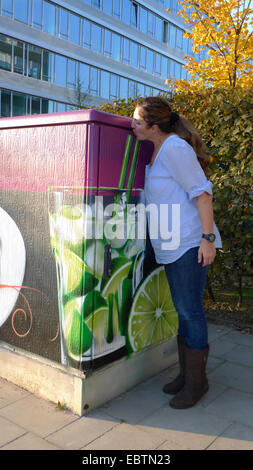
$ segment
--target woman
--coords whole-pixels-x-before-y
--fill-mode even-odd
[[[159,209],[166,207],[169,216],[168,220],[172,220],[172,209],[175,204],[180,208],[180,243],[167,243],[163,236],[151,237],[152,228],[151,217],[148,217],[149,232],[157,263],[164,265],[173,301],[179,317],[179,326],[177,340],[180,370],[178,375],[174,381],[164,386],[163,392],[176,395],[170,402],[171,407],[181,409],[193,406],[209,388],[205,370],[209,349],[207,331],[207,324],[203,307],[203,296],[209,267],[216,257],[216,247],[221,247],[221,239],[213,219],[212,194],[212,183],[206,178],[209,158],[205,152],[202,142],[197,132],[188,120],[171,111],[168,101],[160,97],[147,97],[139,100],[134,113],[132,124],[133,131],[138,140],[149,140],[155,145],[150,163],[146,168],[145,185],[145,194],[146,204],[154,205]],[[157,222],[162,225],[165,213]]]

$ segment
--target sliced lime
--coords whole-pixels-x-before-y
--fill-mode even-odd
[[[73,299],[66,304],[64,309],[65,319],[65,329],[66,341],[70,355],[76,359],[80,359],[80,358],[85,352],[91,348],[92,344],[93,335],[91,330],[86,324],[83,320],[83,316],[81,315],[80,310],[81,299]]]
[[[100,292],[94,289],[86,294],[83,301],[81,309],[84,318],[87,318],[90,314],[96,310],[101,307],[106,307],[107,303],[105,299],[100,293]]]
[[[124,279],[126,279],[129,273],[131,265],[131,261],[124,257],[119,257],[112,260],[112,273],[109,279],[103,280],[101,287],[101,291],[103,296],[108,300],[110,294],[114,294],[113,311],[113,325],[114,335],[117,335],[119,330],[120,313],[121,299],[121,285]]]
[[[69,249],[65,248],[61,254],[61,258],[63,273],[64,293],[67,294],[71,293],[77,295],[83,295],[89,291],[94,289],[98,282],[92,273],[90,273],[88,268],[82,259]]]
[[[153,344],[162,342],[167,340],[177,333],[178,325],[178,316],[172,301],[170,291],[165,272],[163,267],[159,267],[150,273],[144,280],[138,289],[134,298],[129,318],[128,327],[128,343],[132,351],[139,351]]]
[[[104,306],[97,309],[94,313],[90,314],[88,318],[84,319],[87,326],[93,333],[95,339],[98,346],[99,347],[101,348],[106,339],[106,336],[108,328],[108,306]]]
[[[69,219],[75,220],[81,218],[83,214],[82,210],[78,206],[74,206],[66,205],[67,206],[63,206],[60,211],[60,215],[61,215],[66,218]]]

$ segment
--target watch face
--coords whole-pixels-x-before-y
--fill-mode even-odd
[[[211,234],[213,233],[209,234],[204,234],[203,237],[204,238],[208,240],[210,242],[214,242],[216,238],[215,234]]]

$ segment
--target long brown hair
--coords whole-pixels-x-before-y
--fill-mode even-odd
[[[207,152],[204,144],[200,136],[197,131],[188,119],[173,112],[167,100],[159,96],[140,98],[137,102],[137,106],[141,108],[140,113],[145,121],[146,121],[149,128],[156,124],[162,132],[167,132],[165,133],[173,132],[190,144],[193,148],[196,154],[200,164],[206,176],[209,176],[208,168],[210,157]]]

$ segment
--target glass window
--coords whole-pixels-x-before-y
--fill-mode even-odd
[[[161,73],[162,79],[166,80],[167,77],[168,79],[168,59],[164,56],[162,56],[161,61]]]
[[[149,35],[154,36],[154,24],[155,16],[152,14],[154,13],[148,12],[148,27],[147,32]]]
[[[85,20],[84,19],[83,25],[84,33],[83,31],[84,36],[83,39],[83,43],[84,47],[90,48],[91,46],[91,23],[89,21]]]
[[[86,93],[89,91],[89,69],[90,69],[89,65],[81,63],[79,69],[79,81],[83,92]]]
[[[180,80],[181,76],[181,64],[177,62],[175,62],[175,75],[176,79]]]
[[[76,15],[72,14],[70,14],[69,17],[69,40],[73,43],[79,45],[80,43],[80,17]]]
[[[61,8],[60,11],[60,38],[67,40],[68,38],[68,27],[69,13],[65,10]]]
[[[32,26],[38,29],[42,29],[42,0],[33,0],[32,9]]]
[[[91,5],[97,8],[100,9],[101,4],[101,0],[92,0],[91,4],[93,4]]]
[[[55,55],[55,83],[60,86],[66,87],[66,81],[67,63],[67,59],[64,57],[59,55]]]
[[[106,29],[104,31],[104,55],[111,57],[112,53],[112,32]]]
[[[118,34],[114,33],[112,33],[112,58],[118,61],[122,60],[121,59],[121,38]]]
[[[16,73],[24,74],[24,45],[23,43],[19,41],[15,41],[14,44],[14,56],[13,71]]]
[[[153,51],[152,51],[148,49],[147,52],[147,72],[151,74],[153,74],[154,68],[154,55]]]
[[[142,70],[146,70],[147,53],[147,49],[145,47],[141,46],[140,49],[140,69]]]
[[[155,38],[159,41],[163,42],[164,34],[164,21],[160,18],[157,16],[156,15],[155,24]]]
[[[128,99],[128,80],[126,78],[120,77],[120,98],[123,99]]]
[[[110,73],[105,71],[101,70],[101,87],[100,96],[106,99],[109,99],[110,85]]]
[[[155,54],[155,75],[160,77],[161,75],[161,55],[159,54]]]
[[[130,62],[131,66],[138,68],[138,54],[139,48],[138,44],[132,41],[130,43]]]
[[[122,17],[122,21],[130,25],[131,19],[131,8],[132,4],[131,0],[122,0],[123,2]]]
[[[111,74],[110,77],[110,99],[117,99],[118,97],[118,90],[119,76],[115,75],[116,74]]]
[[[129,80],[129,97],[133,98],[136,97],[136,82],[132,81],[133,80]]]
[[[184,38],[183,36],[183,50],[184,54],[188,54],[188,48],[189,42],[188,38]]]
[[[145,93],[144,91],[145,95],[146,96],[151,96],[152,91],[151,87],[147,86],[145,86]]]
[[[140,8],[140,29],[143,33],[147,34],[147,10],[145,8],[141,7]]]
[[[13,98],[12,115],[15,116],[25,115],[27,114],[26,107],[26,95],[21,93],[13,93]]]
[[[168,24],[165,20],[163,23],[163,42],[167,43],[168,41]]]
[[[33,97],[32,95],[31,100],[31,114],[40,114],[40,98],[36,97]]]
[[[6,36],[0,36],[0,69],[11,71],[11,67],[12,49],[12,43],[10,39],[5,37]]]
[[[43,50],[43,60],[42,79],[49,82],[53,81],[52,80],[52,63],[54,54],[45,50]]]
[[[48,34],[55,35],[56,33],[56,7],[52,4],[46,1],[44,1],[44,23],[43,27],[44,31],[50,33]]]
[[[53,112],[50,109],[49,100],[45,99],[42,98],[42,113],[46,113]]]
[[[41,60],[42,52],[41,48],[39,48],[35,46],[29,45],[28,48],[28,76],[31,77],[38,79],[41,79]]]
[[[102,32],[101,27],[97,26],[99,25],[92,24],[91,39],[92,49],[94,52],[101,53],[102,39],[101,41],[102,36]]]
[[[68,59],[67,66],[67,87],[72,88],[76,88],[77,79],[76,74],[76,66],[77,64],[75,60]]]
[[[176,47],[180,49],[182,49],[183,45],[183,32],[182,30],[177,28],[176,43]]]
[[[175,76],[175,64],[174,60],[170,60],[170,78],[174,78]]]
[[[129,64],[130,60],[130,41],[128,39],[124,38],[123,41],[123,63],[128,64]]]
[[[2,14],[5,16],[12,17],[13,15],[13,0],[2,0]]]
[[[170,25],[170,32],[169,43],[171,47],[175,48],[176,46],[176,27],[171,24]]]
[[[1,93],[1,117],[10,117],[11,115],[11,92],[2,90]]]
[[[136,3],[132,3],[131,8],[131,25],[135,27],[137,27],[138,23],[138,5]]]
[[[28,0],[23,0],[22,2],[19,0],[14,0],[14,19],[26,23],[28,22]]]
[[[98,95],[98,85],[99,78],[98,73],[98,69],[94,67],[90,67],[90,93],[94,95]]]
[[[137,89],[136,91],[138,96],[139,96],[143,97],[145,94],[145,86],[143,84],[139,83],[137,83]]]
[[[109,0],[105,1],[105,0],[103,2],[103,11],[107,14],[111,16],[112,16],[112,1],[107,1]]]
[[[120,17],[120,0],[113,0],[113,16],[119,19]]]

